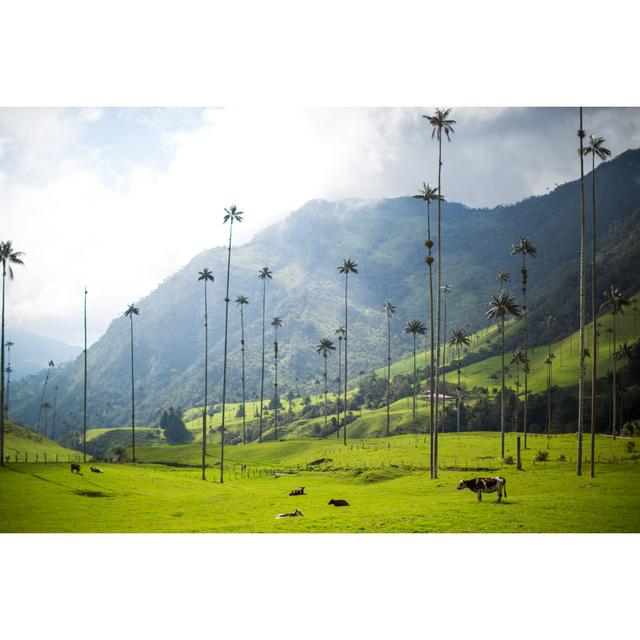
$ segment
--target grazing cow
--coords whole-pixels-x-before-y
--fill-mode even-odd
[[[461,480],[457,488],[459,491],[467,488],[476,493],[478,501],[482,502],[482,493],[486,492],[490,493],[497,492],[498,496],[498,502],[501,502],[503,491],[505,498],[507,497],[506,484],[506,479],[499,476],[491,478],[476,478],[469,480]]]
[[[70,468],[71,466],[71,472],[80,473],[81,468],[79,463],[71,463]]]
[[[305,495],[304,491],[305,487],[301,486],[299,489],[295,489],[289,492],[289,496],[292,496]]]
[[[90,466],[90,471],[96,473],[104,473],[102,469],[92,466]]]
[[[348,502],[346,500],[340,499],[331,499],[328,504],[333,505],[337,507],[346,506],[350,506]]]
[[[300,510],[296,509],[294,512],[290,513],[276,514],[275,519],[285,518],[288,517],[292,517],[303,516],[303,514]]]

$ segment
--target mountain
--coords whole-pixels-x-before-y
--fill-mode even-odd
[[[310,391],[321,374],[322,360],[313,349],[322,336],[331,336],[343,317],[344,278],[336,270],[346,256],[358,262],[360,273],[349,278],[349,353],[352,376],[384,363],[386,334],[382,302],[390,298],[398,310],[393,321],[392,355],[394,359],[409,353],[411,342],[401,329],[408,319],[425,316],[427,281],[423,242],[427,229],[424,203],[409,196],[382,200],[310,201],[279,223],[262,231],[246,244],[235,248],[232,255],[228,388],[231,402],[240,398],[240,315],[233,302],[238,294],[248,295],[250,303],[245,310],[248,397],[255,397],[259,391],[261,328],[261,284],[256,273],[267,264],[275,275],[268,285],[267,317],[280,316],[284,323],[279,336],[281,393]],[[496,290],[495,274],[499,269],[513,273],[512,290],[519,295],[519,261],[510,251],[522,234],[530,237],[539,250],[536,258],[528,260],[532,344],[547,340],[543,321],[548,312],[558,316],[557,335],[577,327],[578,181],[560,186],[547,195],[489,209],[474,209],[455,202],[444,203],[442,213],[444,264],[443,282],[452,284],[448,310],[447,334],[455,324],[472,331],[484,325],[487,301]],[[171,405],[186,407],[202,402],[203,291],[196,274],[207,265],[217,278],[210,292],[210,398],[219,401],[221,378],[226,248],[218,247],[201,253],[138,303],[141,315],[134,319],[136,374],[136,413],[141,425],[158,419],[160,410]],[[640,289],[640,260],[634,239],[640,239],[640,150],[630,150],[597,168],[599,210],[600,290],[615,280],[630,293]],[[130,413],[129,321],[118,317],[89,352],[89,422],[90,426],[128,425]],[[82,357],[58,371],[58,412],[71,427],[80,424],[82,396]],[[25,379],[11,391],[15,418],[32,425],[36,420],[43,373]],[[272,392],[272,333],[268,325],[266,399]],[[330,356],[331,377],[336,376],[336,355]],[[591,219],[590,200],[587,196],[587,220]],[[590,178],[584,183],[589,196]]]
[[[12,383],[27,375],[36,373],[42,370],[51,359],[57,365],[74,359],[81,353],[81,347],[70,345],[55,339],[38,335],[22,329],[8,325],[6,329],[6,340],[14,343],[11,349],[11,366],[12,370],[11,377]]]

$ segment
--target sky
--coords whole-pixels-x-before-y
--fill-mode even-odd
[[[234,203],[245,212],[245,221],[234,230],[234,243],[246,243],[257,231],[281,219],[310,199],[379,198],[412,195],[423,181],[437,183],[437,147],[423,114],[433,113],[433,108],[260,108],[6,108],[0,109],[0,239],[12,239],[15,248],[24,252],[25,266],[16,268],[16,278],[8,286],[9,324],[75,345],[82,344],[82,307],[84,286],[89,290],[89,342],[97,340],[129,303],[140,299],[202,250],[225,244],[224,209]],[[577,108],[452,108],[455,133],[443,149],[443,193],[447,199],[478,207],[505,204],[547,191],[578,176],[576,152]],[[614,156],[629,148],[640,148],[640,109],[585,109],[585,130],[604,136]]]

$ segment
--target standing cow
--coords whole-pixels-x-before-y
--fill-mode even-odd
[[[506,479],[499,476],[491,478],[476,478],[469,480],[461,480],[457,488],[459,491],[467,488],[476,493],[478,501],[482,502],[482,493],[485,492],[490,493],[497,492],[498,496],[498,502],[501,502],[503,491],[505,498],[507,497],[506,484]]]

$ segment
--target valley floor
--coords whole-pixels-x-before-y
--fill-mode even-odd
[[[411,450],[427,456],[426,447],[416,445],[414,437],[392,439],[394,447],[372,448],[370,460],[366,449],[345,451],[340,467],[329,461],[307,470],[326,442],[286,442],[247,446],[245,473],[237,465],[220,485],[218,469],[208,468],[208,481],[202,481],[200,469],[152,464],[101,464],[104,474],[94,474],[83,464],[82,475],[72,474],[67,464],[36,464],[12,463],[0,469],[0,532],[489,532],[640,532],[640,465],[635,456],[624,454],[628,440],[597,439],[604,461],[597,465],[595,480],[588,477],[588,464],[582,477],[577,477],[574,463],[557,460],[575,441],[575,436],[563,436],[551,441],[550,462],[533,464],[533,456],[542,446],[527,450],[522,471],[482,455],[491,472],[441,470],[437,480],[430,480],[427,472],[399,462]],[[477,503],[474,493],[455,490],[460,478],[499,474],[507,478],[508,499],[498,505],[495,494],[485,494],[483,503]],[[467,458],[499,443],[499,434],[469,434],[444,437],[443,451],[469,448]],[[332,497],[349,500],[350,507],[336,508],[327,504]],[[275,519],[276,514],[301,509],[303,517]],[[304,485],[307,496],[289,497],[289,490]],[[398,465],[382,460],[396,449]],[[255,449],[267,465],[257,470]],[[274,470],[287,468],[296,475],[274,475]],[[229,448],[231,454],[240,460],[242,447]],[[285,465],[286,447],[294,449]],[[403,440],[407,450],[402,454]]]

